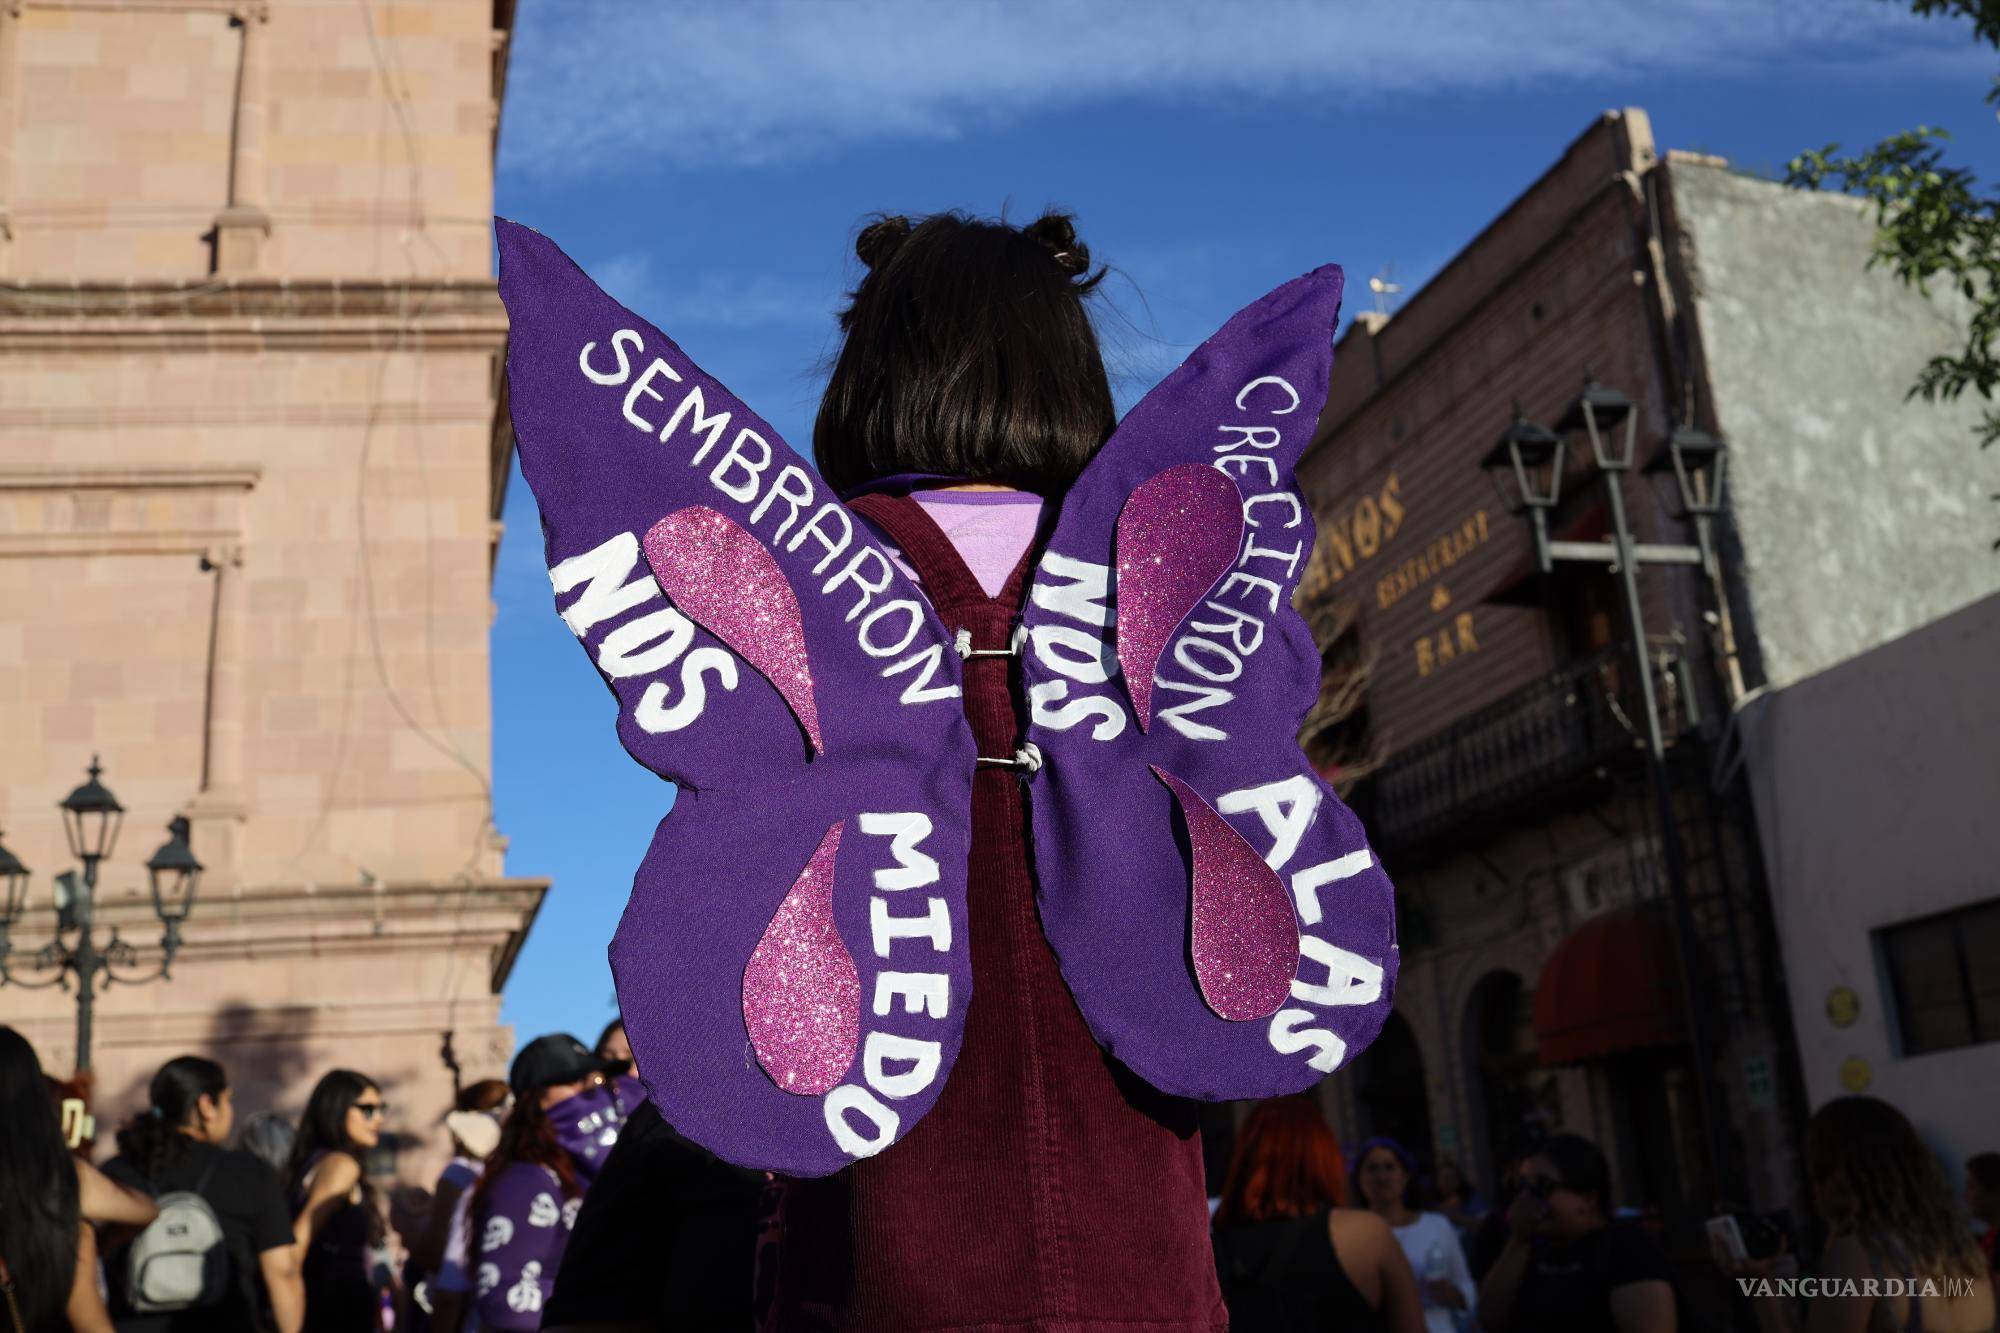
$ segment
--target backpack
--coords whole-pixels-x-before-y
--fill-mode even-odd
[[[158,1216],[132,1241],[127,1260],[127,1290],[134,1313],[172,1312],[209,1306],[221,1300],[227,1283],[228,1257],[221,1222],[203,1194],[221,1158],[218,1152],[191,1190],[174,1191],[157,1196]]]

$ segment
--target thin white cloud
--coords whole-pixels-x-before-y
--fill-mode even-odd
[[[1859,78],[1911,67],[1968,74],[1992,64],[1961,23],[1913,19],[1901,5],[1855,0],[1212,0],[695,0],[543,0],[523,7],[512,63],[503,155],[508,168],[558,177],[679,167],[760,166],[876,140],[948,140],[984,126],[1111,101],[1309,101],[1314,105],[1362,105],[1390,98],[1670,73],[1746,75],[1781,64]]]

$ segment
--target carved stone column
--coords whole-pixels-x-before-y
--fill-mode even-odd
[[[265,208],[265,146],[268,93],[268,3],[244,3],[233,11],[231,21],[241,32],[240,56],[232,121],[233,125],[227,203],[216,219],[215,268],[218,273],[255,273],[258,269],[262,240],[270,235],[271,223]]]

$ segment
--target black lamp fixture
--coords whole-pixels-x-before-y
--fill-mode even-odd
[[[1721,514],[1726,477],[1727,447],[1724,441],[1696,428],[1684,427],[1672,431],[1664,444],[1641,470],[1647,475],[1673,474],[1684,514],[1693,520],[1703,567],[1713,568],[1712,521]]]
[[[1565,436],[1583,432],[1589,438],[1594,460],[1600,469],[1608,472],[1628,469],[1631,464],[1639,414],[1630,398],[1619,390],[1601,384],[1586,370],[1583,390],[1566,410],[1557,427],[1557,432]]]
[[[193,854],[189,842],[190,825],[186,816],[175,816],[167,825],[171,837],[156,850],[147,863],[151,891],[157,917],[172,930],[185,920],[190,912],[204,867]]]
[[[70,850],[81,863],[80,870],[66,870],[53,876],[54,937],[34,954],[25,970],[10,970],[9,930],[20,921],[28,902],[29,871],[9,850],[0,845],[0,983],[38,989],[56,986],[74,987],[77,1007],[76,1069],[82,1073],[90,1068],[96,994],[113,983],[136,984],[167,977],[181,943],[180,930],[191,911],[204,867],[191,851],[189,821],[181,815],[168,822],[169,837],[146,862],[153,908],[163,927],[158,968],[140,973],[138,950],[121,938],[116,925],[101,939],[93,910],[100,866],[113,852],[125,810],[101,779],[103,768],[93,755],[86,780],[59,803]]]
[[[1706,525],[1720,509],[1724,451],[1720,441],[1694,430],[1678,430],[1644,471],[1673,470],[1701,539],[1699,546],[1639,542],[1627,515],[1620,474],[1631,470],[1640,412],[1627,394],[1599,382],[1586,369],[1582,389],[1551,431],[1526,420],[1516,402],[1513,422],[1481,463],[1490,473],[1511,469],[1532,532],[1537,563],[1545,575],[1564,562],[1593,565],[1616,577],[1627,618],[1627,641],[1638,691],[1644,748],[1673,915],[1709,1183],[1718,1188],[1726,1155],[1719,1122],[1723,1104],[1715,1087],[1709,1019],[1701,1001],[1698,964],[1700,949],[1689,896],[1685,851],[1681,841],[1638,579],[1640,569],[1652,565],[1706,563],[1710,549]],[[1566,437],[1587,435],[1611,529],[1607,541],[1553,541],[1548,531],[1548,511],[1558,503]]]
[[[65,831],[72,854],[87,865],[109,858],[115,844],[124,814],[124,808],[113,794],[100,780],[102,769],[97,756],[93,755],[88,771],[88,780],[74,789],[61,803]]]
[[[0,844],[0,957],[4,957],[6,950],[5,940],[8,931],[19,918],[24,907],[30,874],[28,869],[4,844]]]
[[[1565,444],[1560,435],[1526,418],[1517,400],[1514,406],[1513,419],[1498,441],[1482,460],[1481,465],[1500,484],[1499,477],[1511,471],[1520,505],[1531,510],[1551,509],[1558,503],[1565,462]],[[1514,508],[1513,501],[1507,500],[1508,508]]]
[[[1641,470],[1648,475],[1671,473],[1675,477],[1684,513],[1693,517],[1714,517],[1720,514],[1727,462],[1726,442],[1698,429],[1683,427],[1672,432],[1665,444]]]

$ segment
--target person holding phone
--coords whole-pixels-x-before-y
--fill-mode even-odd
[[[1579,1135],[1553,1135],[1521,1166],[1520,1189],[1507,1211],[1508,1237],[1501,1254],[1480,1284],[1477,1320],[1488,1333],[1672,1333],[1677,1323],[1671,1264],[1655,1242],[1633,1223],[1611,1220],[1608,1165],[1600,1149]]]
[[[1751,1301],[1761,1333],[1988,1333],[1996,1324],[1995,1286],[1964,1218],[1956,1208],[1942,1171],[1906,1116],[1885,1101],[1867,1096],[1846,1096],[1827,1103],[1808,1122],[1804,1154],[1815,1208],[1829,1231],[1816,1276],[1858,1295],[1822,1296],[1799,1308],[1775,1291],[1753,1291]],[[1751,1259],[1716,1243],[1715,1256],[1724,1273],[1735,1279],[1768,1279],[1787,1255],[1783,1245],[1772,1255]],[[1922,1283],[1931,1289],[1921,1295],[1872,1293],[1865,1284],[1886,1280]]]

